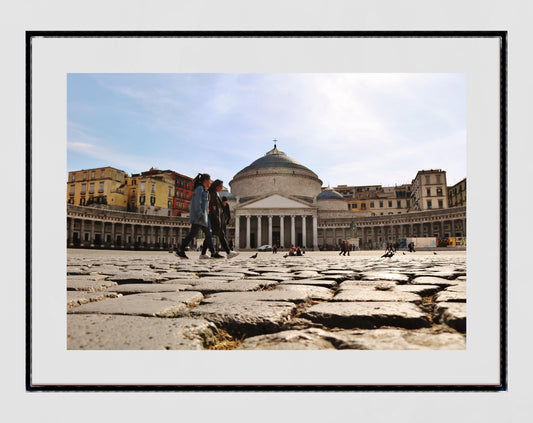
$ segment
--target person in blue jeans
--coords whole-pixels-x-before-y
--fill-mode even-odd
[[[224,258],[215,251],[211,232],[209,226],[208,213],[209,201],[208,190],[211,185],[211,179],[209,174],[201,174],[200,172],[194,180],[193,193],[190,206],[190,215],[189,219],[192,224],[188,234],[182,242],[179,249],[176,253],[176,255],[184,259],[188,259],[185,253],[185,247],[190,243],[200,230],[205,234],[207,245],[211,253],[211,258]]]

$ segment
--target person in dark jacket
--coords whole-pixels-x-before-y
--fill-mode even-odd
[[[212,235],[218,237],[222,248],[227,254],[228,259],[232,258],[238,255],[238,253],[230,250],[224,231],[224,226],[225,218],[222,201],[218,193],[223,189],[223,181],[216,179],[211,185],[209,189],[209,222]],[[200,258],[203,259],[208,258],[205,253],[209,245],[207,237],[202,247],[202,252]]]
[[[208,212],[208,189],[211,185],[211,179],[209,174],[203,174],[199,173],[194,180],[193,193],[191,200],[189,221],[191,222],[191,228],[185,238],[182,242],[178,251],[175,254],[184,259],[188,258],[185,253],[185,249],[197,234],[199,230],[203,231],[205,235],[206,244],[211,253],[211,256],[216,258],[217,254],[214,248],[211,232],[209,229]]]
[[[229,205],[227,202],[227,197],[224,196],[220,199],[222,200],[223,220],[223,231],[227,238],[227,226],[229,223],[231,218],[231,214]],[[230,245],[230,249],[232,249],[231,247]]]
[[[346,253],[346,241],[344,240],[342,240],[342,243],[341,243],[339,255],[342,255]]]

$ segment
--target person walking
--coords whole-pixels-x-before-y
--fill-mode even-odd
[[[351,245],[347,240],[345,241],[344,254],[342,255],[348,255],[349,257],[350,253]]]
[[[227,198],[228,197],[224,196],[221,198],[222,202],[222,206],[223,214],[222,225],[225,236],[227,237],[227,225],[230,223],[231,215],[229,204],[227,202]],[[230,246],[231,251],[233,249],[231,245]]]
[[[223,228],[224,228],[225,215],[224,213],[222,201],[218,193],[223,189],[223,181],[216,179],[211,185],[208,190],[209,204],[208,221],[209,219],[209,228],[212,232],[212,235],[217,237],[223,250],[227,253],[227,258],[229,259],[238,255],[238,253],[230,250]],[[201,260],[209,257],[205,254],[209,244],[207,236],[202,247],[202,251],[200,256]],[[215,252],[214,258],[222,258],[219,254]]]
[[[209,230],[208,211],[209,204],[208,193],[208,189],[211,185],[211,178],[209,174],[205,174],[199,173],[194,180],[193,190],[194,190],[191,200],[189,221],[191,222],[191,227],[187,235],[176,252],[176,255],[183,259],[188,259],[185,253],[185,249],[201,229],[205,235],[205,238],[212,257],[217,258],[223,258],[215,252],[211,231]]]
[[[343,255],[343,253],[345,253],[346,240],[342,240],[342,243],[341,243],[339,255]]]

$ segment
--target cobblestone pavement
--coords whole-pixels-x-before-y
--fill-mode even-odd
[[[340,256],[334,252],[309,252],[301,257],[284,257],[285,253],[261,252],[253,259],[254,252],[242,252],[233,259],[199,259],[199,253],[189,252],[187,261],[167,252],[110,251],[69,249],[67,257],[67,348],[92,350],[155,349],[344,349],[399,350],[413,349],[460,350],[466,348],[466,251],[398,252],[391,258],[382,258],[383,252],[352,252],[350,256]]]

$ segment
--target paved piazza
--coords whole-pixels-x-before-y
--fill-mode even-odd
[[[309,252],[301,257],[284,257],[285,253],[263,252],[252,258],[255,252],[245,251],[235,258],[200,260],[197,252],[188,252],[188,261],[167,252],[154,252],[69,249],[67,256],[67,349],[101,350],[216,349],[281,349],[460,350],[466,348],[466,251],[398,252],[391,258],[382,258],[382,251],[357,251],[348,256],[340,256],[334,252]]]

